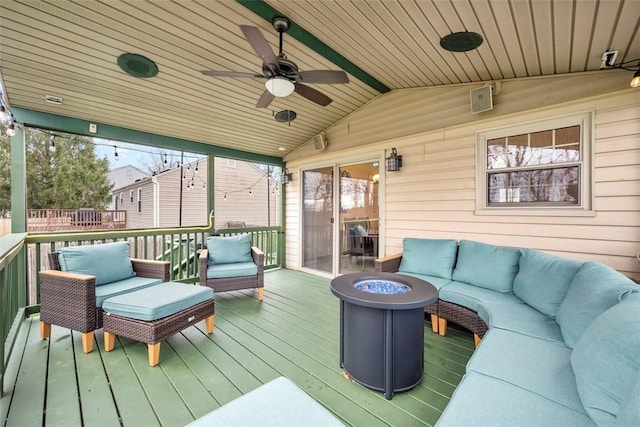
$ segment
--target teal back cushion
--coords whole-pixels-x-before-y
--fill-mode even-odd
[[[618,303],[621,295],[631,290],[640,289],[633,281],[622,274],[603,264],[595,262],[585,262],[574,277],[569,287],[568,292],[558,310],[556,320],[560,327],[565,343],[572,349],[578,340],[594,319],[604,312]]]
[[[613,425],[619,413],[623,408],[634,388],[634,383],[640,369],[640,292],[630,293],[621,301],[595,319],[578,341],[571,355],[571,364],[575,375],[578,392],[586,412],[597,425]]]
[[[548,316],[555,318],[558,310],[565,297],[571,282],[583,262],[558,257],[531,249],[524,249],[520,258],[519,271],[514,280],[514,293],[532,307]]]
[[[207,240],[208,255],[210,264],[225,264],[245,262],[252,262],[251,249],[251,236],[247,234],[227,237],[209,237]]]
[[[520,249],[496,246],[467,240],[462,240],[459,247],[457,260],[453,276],[453,280],[467,283],[484,288],[501,292],[512,292],[514,279],[519,269]]]
[[[447,279],[451,279],[453,267],[455,263],[457,248],[457,241],[449,239],[433,239],[405,238],[403,241],[403,253],[398,272],[406,272],[439,277]]]
[[[130,246],[128,242],[115,242],[111,243],[81,246],[65,247],[58,250],[59,254],[59,261],[62,271],[91,275],[96,277],[96,286],[114,282],[136,276],[130,258]]]

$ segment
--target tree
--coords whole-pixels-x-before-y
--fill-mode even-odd
[[[10,175],[11,171],[10,158],[10,139],[6,134],[6,125],[0,121],[0,217],[5,217],[11,208],[11,188]]]
[[[36,129],[26,129],[27,188],[27,206],[31,209],[72,209],[85,208],[104,209],[111,199],[111,185],[108,180],[109,164],[107,158],[99,159],[90,138],[69,134],[54,134],[50,132]]]

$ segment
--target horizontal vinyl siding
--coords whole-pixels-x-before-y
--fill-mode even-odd
[[[603,262],[635,279],[640,279],[640,262],[635,258],[640,249],[640,98],[637,91],[625,90],[606,95],[508,115],[489,114],[487,119],[462,125],[437,129],[359,148],[358,151],[396,148],[403,157],[403,167],[400,172],[386,173],[384,181],[384,203],[381,207],[383,246],[380,253],[385,255],[401,252],[403,237],[468,239],[499,245],[536,248],[557,255],[580,260],[591,260]],[[476,215],[476,132],[511,125],[546,119],[586,111],[594,111],[595,142],[592,148],[592,186],[595,216]],[[298,229],[298,191],[288,196],[287,211],[287,264],[297,266],[298,239],[288,238],[293,228]],[[343,154],[322,153],[315,156],[317,162],[338,161]],[[290,161],[287,166],[291,170],[313,161]],[[421,122],[422,117],[405,110],[404,115]],[[334,149],[339,148],[342,140],[333,140]],[[396,101],[386,111],[395,111]],[[366,108],[358,112],[362,116],[366,115]],[[453,111],[445,110],[440,115],[447,115]],[[503,96],[502,91],[495,99]]]

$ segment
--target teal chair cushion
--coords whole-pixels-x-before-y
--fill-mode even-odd
[[[148,278],[136,276],[96,287],[95,291],[96,299],[96,306],[101,307],[106,299],[115,296],[163,283],[161,279],[153,278]]]
[[[603,264],[594,262],[587,262],[582,265],[569,286],[567,294],[558,310],[556,320],[560,326],[564,338],[567,345],[573,348],[580,337],[595,318],[619,302],[621,294],[639,288],[633,281],[622,274]]]
[[[225,404],[191,423],[187,427],[207,427],[211,426],[240,427],[256,426],[267,427],[303,426],[310,427],[332,427],[345,426],[332,413],[288,379],[283,377],[279,377]]]
[[[628,394],[618,413],[614,427],[623,427],[640,425],[640,372],[636,377],[631,390]]]
[[[620,302],[596,318],[586,330],[578,341],[571,355],[571,362],[582,403],[590,417],[599,425],[613,425],[618,415],[632,390],[640,368],[640,293],[636,292],[629,294]]]
[[[520,249],[496,246],[478,242],[462,240],[459,247],[457,261],[452,277],[455,281],[467,283],[484,288],[506,293],[513,291],[513,281],[519,269]]]
[[[431,284],[438,290],[439,290],[444,286],[451,282],[452,280],[439,277],[407,272],[397,272],[400,274],[408,276],[417,278],[425,281]]]
[[[92,245],[64,247],[58,250],[59,254],[59,262],[62,271],[95,276],[97,286],[129,278],[135,275],[130,258],[130,246],[128,242],[116,242],[110,243]]]
[[[439,289],[439,299],[463,306],[477,312],[480,305],[484,303],[519,304],[523,303],[518,297],[511,293],[499,292],[470,284],[456,281],[452,281]]]
[[[402,273],[406,272],[439,277],[446,279],[451,279],[453,267],[455,263],[457,250],[457,240],[406,238],[403,241],[403,250],[401,263],[399,267],[398,272]]]
[[[242,235],[223,237],[214,236],[207,239],[208,259],[208,264],[224,264],[237,263],[252,262],[253,260],[251,253],[251,236],[248,234],[242,234]]]
[[[524,249],[520,258],[519,271],[514,280],[514,293],[528,304],[548,316],[555,318],[558,310],[566,295],[570,284],[583,262],[580,262],[551,255],[532,249]]]
[[[256,276],[258,272],[258,266],[253,262],[242,262],[244,263],[220,264],[215,264],[207,266],[207,278],[212,279],[230,278],[234,277],[249,276]]]
[[[112,297],[103,302],[102,308],[107,315],[112,314],[145,321],[151,321],[171,315],[205,301],[213,299],[214,295],[213,290],[209,287],[170,282],[169,282]]]

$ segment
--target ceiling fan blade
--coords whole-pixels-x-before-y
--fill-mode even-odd
[[[302,84],[298,82],[295,86],[295,92],[299,94],[307,99],[320,105],[325,106],[329,105],[332,101],[332,99],[317,90]]]
[[[279,71],[279,66],[276,57],[268,43],[258,28],[252,26],[240,25],[240,27],[248,41],[254,50],[262,60],[264,64],[270,66],[275,70]]]
[[[345,71],[338,70],[310,70],[298,72],[302,82],[307,83],[330,84],[340,84],[349,83],[349,79]]]
[[[247,78],[264,78],[263,74],[258,74],[246,72],[221,71],[207,70],[203,70],[200,72],[204,75],[216,77],[224,77]]]
[[[275,97],[275,96],[268,91],[266,89],[258,100],[256,106],[256,108],[265,108],[269,106]]]

